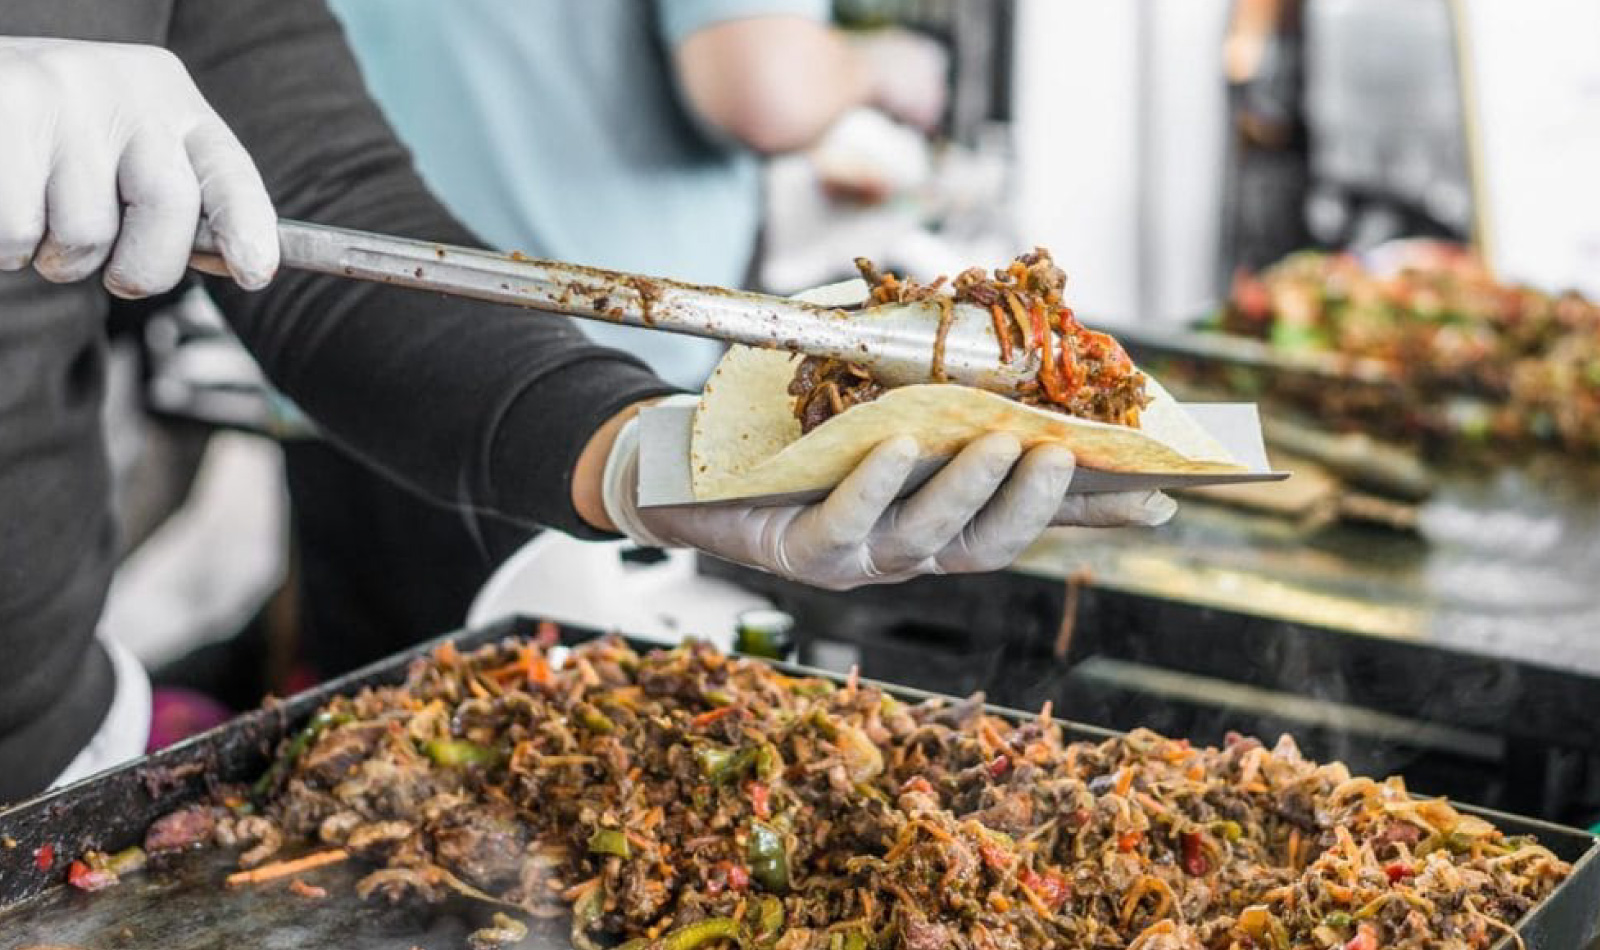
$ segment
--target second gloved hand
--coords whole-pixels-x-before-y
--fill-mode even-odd
[[[105,266],[104,285],[118,296],[139,297],[165,292],[183,279],[200,216],[208,218],[231,276],[242,286],[255,290],[269,282],[280,261],[275,212],[256,168],[239,142],[202,96],[179,59],[157,47],[35,38],[0,37],[0,272],[32,267],[57,283],[83,280]]]
[[[869,584],[898,582],[918,575],[993,571],[1009,565],[1051,523],[1103,526],[1163,524],[1177,506],[1158,491],[1065,496],[1075,468],[1072,453],[1056,445],[1041,446],[1023,454],[1015,436],[995,433],[973,441],[909,498],[895,500],[915,464],[918,446],[909,436],[882,442],[824,501],[811,505],[772,507],[693,507],[641,508],[637,505],[638,445],[636,421],[630,421],[617,439],[606,468],[604,486],[605,510],[622,532],[638,543],[664,547],[689,547],[822,588],[843,590]]]

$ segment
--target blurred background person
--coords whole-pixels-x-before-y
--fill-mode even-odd
[[[919,130],[936,128],[946,108],[946,60],[937,41],[894,28],[847,36],[829,24],[827,0],[601,0],[579,4],[462,0],[445,6],[428,0],[333,0],[375,95],[412,150],[425,180],[490,243],[536,256],[728,287],[746,285],[762,220],[760,158],[813,146],[848,110],[870,105]],[[703,382],[721,352],[718,342],[584,322],[584,331],[604,343],[636,353],[671,382],[691,389]]]

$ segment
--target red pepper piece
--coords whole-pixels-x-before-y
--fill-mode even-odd
[[[1010,768],[1010,759],[1004,754],[998,756],[988,764],[988,773],[992,779],[998,779],[1004,775]]]
[[[1126,853],[1135,850],[1140,844],[1144,837],[1142,832],[1134,831],[1121,834],[1117,839],[1117,846],[1120,851]]]
[[[1179,834],[1182,857],[1182,864],[1186,872],[1192,876],[1200,877],[1208,873],[1210,869],[1210,862],[1202,846],[1202,839],[1199,831],[1190,831]]]
[[[55,854],[53,843],[47,843],[34,850],[33,857],[36,868],[42,872],[49,872],[53,866]]]
[[[1053,911],[1059,909],[1070,895],[1070,886],[1062,875],[1054,871],[1047,871],[1041,875],[1028,870],[1024,870],[1017,879]]]
[[[1391,884],[1397,883],[1402,880],[1416,875],[1415,869],[1409,865],[1402,862],[1394,862],[1385,866],[1384,870]]]
[[[764,820],[770,818],[770,790],[766,784],[760,782],[752,781],[747,784],[747,792],[750,802],[752,811],[756,817]]]
[[[979,845],[980,855],[986,865],[995,870],[1004,870],[1010,866],[1012,858],[1008,851],[998,845],[985,841]]]
[[[92,869],[81,860],[75,860],[69,865],[68,876],[68,883],[75,888],[88,892],[94,892],[116,884],[118,880],[117,876],[106,871]]]
[[[727,886],[735,892],[742,892],[748,889],[750,881],[748,871],[741,865],[729,862],[726,871]]]

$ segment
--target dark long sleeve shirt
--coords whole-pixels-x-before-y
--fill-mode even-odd
[[[344,447],[415,491],[470,513],[499,536],[540,525],[589,536],[572,503],[572,468],[596,427],[630,403],[670,390],[637,361],[591,344],[564,318],[285,271],[265,292],[249,295],[220,280],[209,285],[225,314],[272,379]],[[60,771],[92,734],[109,706],[112,676],[93,635],[113,566],[114,542],[104,435],[101,425],[107,295],[96,282],[55,286],[30,273],[0,276],[0,802],[39,789]],[[317,0],[8,0],[0,6],[0,35],[62,37],[162,45],[175,52],[254,158],[282,216],[460,244],[478,243],[426,190],[364,88],[336,23]]]

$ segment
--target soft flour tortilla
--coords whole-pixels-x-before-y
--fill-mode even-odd
[[[1026,447],[1055,441],[1073,450],[1080,466],[1108,471],[1156,474],[1208,474],[1246,471],[1217,441],[1198,426],[1154,379],[1147,380],[1154,401],[1143,411],[1140,430],[1080,419],[1024,405],[990,392],[952,384],[926,384],[895,388],[872,402],[850,408],[802,437],[787,389],[800,357],[786,352],[735,346],[726,354],[708,382],[695,415],[690,455],[693,492],[699,502],[825,489],[835,486],[880,442],[904,433],[915,437],[925,458],[947,458],[984,433],[1000,431],[1015,433]],[[865,298],[865,283],[852,281],[800,295],[802,299],[827,305],[851,305]]]

